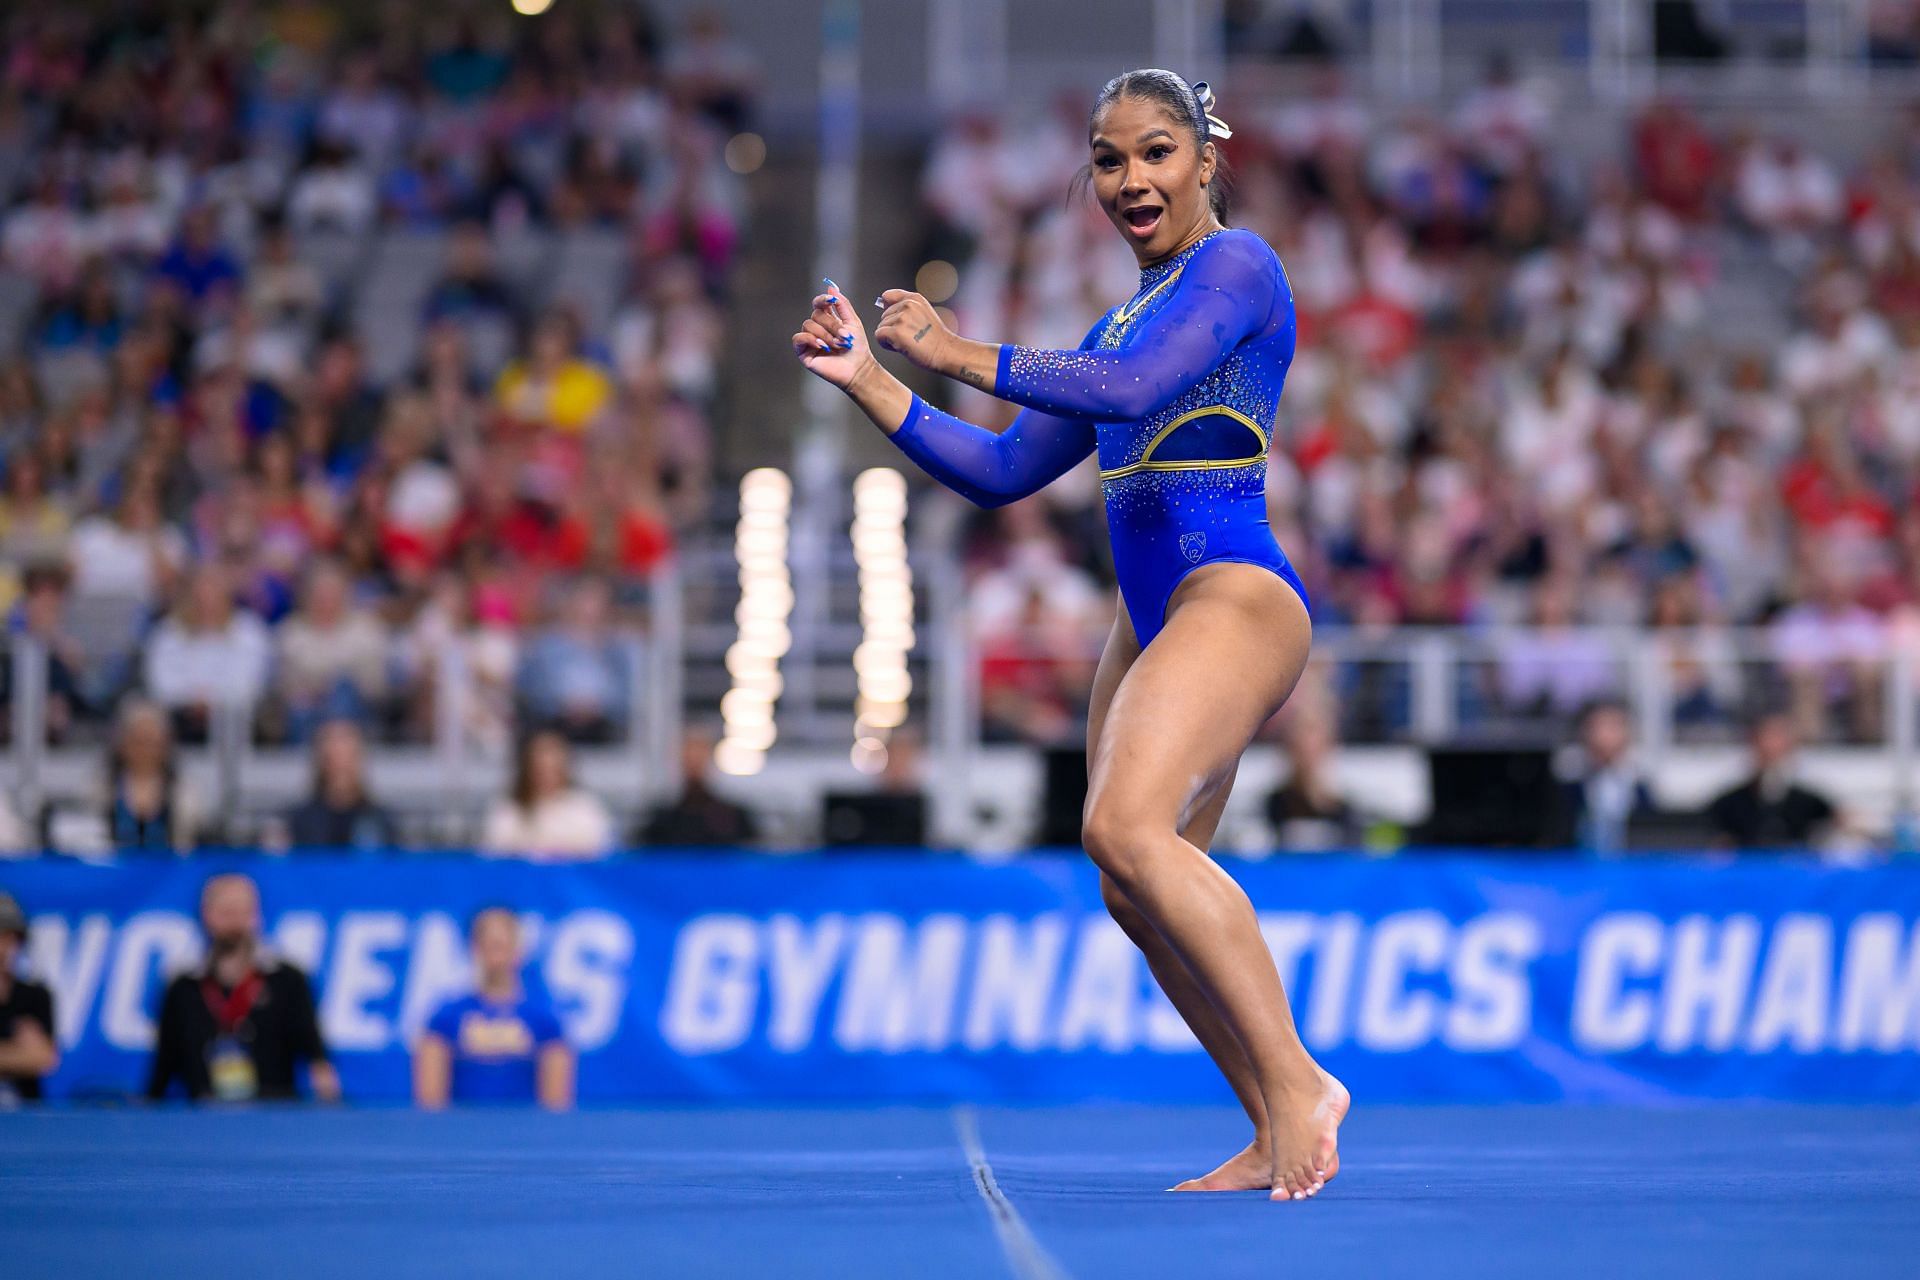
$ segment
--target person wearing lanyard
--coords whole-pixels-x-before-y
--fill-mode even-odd
[[[237,1102],[300,1098],[298,1067],[304,1062],[313,1098],[337,1102],[341,1088],[320,1033],[312,989],[305,973],[268,952],[260,940],[260,907],[257,886],[245,875],[229,874],[212,877],[201,892],[201,920],[207,943],[207,958],[199,968],[172,979],[163,998],[147,1094],[155,1100],[167,1097],[177,1083],[191,1100]]]

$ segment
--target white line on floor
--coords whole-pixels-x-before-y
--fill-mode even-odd
[[[1067,1280],[1067,1273],[1039,1243],[1013,1204],[999,1186],[979,1139],[977,1120],[971,1108],[957,1106],[952,1113],[955,1130],[970,1167],[975,1186],[986,1205],[1000,1244],[1011,1269],[1018,1280]]]

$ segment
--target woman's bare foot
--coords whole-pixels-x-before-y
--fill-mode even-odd
[[[1272,1185],[1272,1163],[1264,1138],[1257,1138],[1243,1150],[1203,1177],[1186,1180],[1173,1187],[1172,1191],[1187,1192],[1240,1191],[1269,1189]]]
[[[1302,1199],[1314,1196],[1338,1169],[1337,1131],[1350,1106],[1350,1093],[1336,1078],[1316,1067],[1318,1079],[1315,1086],[1267,1098],[1272,1154],[1270,1185],[1272,1200]]]

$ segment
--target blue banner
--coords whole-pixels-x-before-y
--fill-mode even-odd
[[[101,866],[50,860],[0,866],[0,881],[32,918],[28,968],[54,989],[63,1064],[48,1091],[68,1097],[135,1092],[143,1080],[161,981],[197,957],[196,894],[210,872],[241,869],[259,880],[272,942],[315,978],[324,1030],[350,1097],[397,1099],[408,1093],[408,1046],[426,1017],[466,983],[464,921],[481,906],[511,905],[529,925],[529,979],[551,995],[580,1054],[582,1100],[896,1099],[1226,1101],[1230,1096],[1100,903],[1096,874],[1080,856],[1036,856],[992,866],[943,855],[892,856],[651,855],[592,866],[546,867],[459,858],[168,860]],[[1319,857],[1225,864],[1253,898],[1309,1048],[1363,1100],[1578,1100],[1640,1102],[1693,1097],[1920,1101],[1920,867],[1848,869],[1771,859],[1631,863],[1408,857],[1387,861]]]

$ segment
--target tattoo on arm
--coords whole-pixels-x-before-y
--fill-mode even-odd
[[[963,380],[975,386],[984,390],[986,379],[985,375],[978,371],[969,369],[962,371],[960,375]]]
[[[913,335],[916,343],[923,341],[934,325],[930,322]]]

